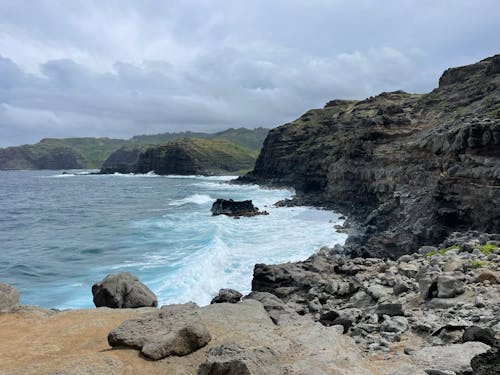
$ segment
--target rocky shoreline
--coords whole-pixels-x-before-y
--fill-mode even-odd
[[[345,255],[342,246],[322,249],[305,261],[275,265],[255,265],[251,294],[244,296],[233,290],[222,290],[209,306],[199,307],[193,304],[146,307],[132,309],[127,306],[155,306],[157,300],[135,277],[125,274],[106,278],[92,287],[96,304],[123,308],[100,307],[95,309],[57,311],[19,305],[16,289],[1,284],[0,292],[0,351],[4,354],[0,360],[1,374],[120,374],[124,373],[225,374],[392,374],[490,375],[500,371],[500,236],[469,232],[451,236],[438,247],[422,247],[419,252],[392,260],[376,258],[353,258]],[[141,349],[142,356],[138,356],[134,348]],[[144,357],[156,360],[147,362]]]

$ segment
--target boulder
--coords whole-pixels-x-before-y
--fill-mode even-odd
[[[254,216],[260,214],[258,208],[253,205],[252,200],[239,201],[235,201],[231,199],[227,200],[218,198],[212,205],[211,211],[214,216],[223,214],[229,216]]]
[[[0,312],[7,312],[11,310],[18,305],[19,301],[19,294],[16,288],[10,285],[6,284],[0,283]]]
[[[471,366],[473,370],[473,375],[487,375],[500,374],[500,348],[494,348],[484,353],[478,354],[471,359]]]
[[[198,371],[198,375],[281,375],[282,373],[279,365],[278,357],[274,351],[266,347],[245,348],[235,343],[226,343],[218,347],[216,347],[209,350],[206,362],[200,365]]]
[[[476,355],[487,352],[490,348],[488,345],[477,342],[468,342],[463,344],[454,344],[443,346],[436,346],[426,347],[416,352],[414,356],[412,356],[415,363],[424,368],[426,372],[433,371],[453,371],[458,374],[472,373],[471,360]]]
[[[158,303],[157,298],[153,292],[138,280],[138,278],[127,272],[123,272],[115,275],[107,275],[102,281],[95,283],[92,287],[93,300],[96,307],[125,308],[156,307]]]
[[[266,311],[273,322],[277,324],[280,317],[284,315],[296,315],[295,311],[291,309],[280,299],[274,295],[270,293],[266,292],[256,292],[254,291],[243,298],[250,299],[258,301],[262,303]]]
[[[220,289],[218,295],[213,298],[211,302],[211,304],[218,303],[236,303],[240,301],[243,295],[239,292],[233,289]]]
[[[380,304],[377,306],[376,313],[380,316],[387,315],[391,317],[394,316],[400,316],[404,315],[403,307],[401,303],[382,303],[384,304]]]
[[[158,360],[172,355],[181,356],[189,354],[204,346],[211,340],[211,336],[204,325],[198,312],[198,306],[193,303],[163,306],[158,312],[147,313],[135,318],[127,320],[108,334],[108,344],[113,347],[125,346],[139,349],[144,356],[154,360]]]
[[[451,298],[461,294],[465,291],[463,279],[454,275],[443,274],[438,276],[437,281],[437,286],[438,292],[437,296],[440,298]]]
[[[462,342],[467,342],[472,341],[481,342],[491,346],[496,346],[497,341],[495,337],[495,333],[492,329],[488,328],[484,328],[477,326],[472,326],[467,328],[463,334],[462,338]]]

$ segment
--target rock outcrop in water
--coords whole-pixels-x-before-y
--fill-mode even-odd
[[[440,242],[452,232],[472,229],[495,233],[500,232],[500,124],[500,54],[468,66],[446,70],[440,80],[438,88],[426,95],[409,94],[401,91],[386,93],[360,101],[332,100],[323,109],[311,110],[295,121],[271,130],[265,141],[254,170],[240,180],[246,182],[295,187],[298,196],[297,202],[329,207],[350,215],[361,227],[361,231],[349,237],[347,249],[356,255],[389,256],[393,258],[416,250],[419,246]]]
[[[212,215],[216,216],[219,215],[223,215],[235,217],[244,216],[252,216],[264,214],[268,213],[265,211],[259,211],[259,209],[253,205],[252,200],[239,201],[235,201],[231,199],[228,200],[219,198],[213,204],[211,209]]]

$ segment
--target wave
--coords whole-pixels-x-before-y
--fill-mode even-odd
[[[214,202],[214,199],[208,195],[202,194],[194,194],[179,200],[169,203],[169,205],[178,206],[188,204],[196,204],[201,205]]]

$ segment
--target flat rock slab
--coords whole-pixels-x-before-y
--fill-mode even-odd
[[[158,360],[172,355],[181,356],[189,354],[206,345],[212,339],[198,312],[198,306],[192,302],[184,304],[163,306],[158,312],[149,313],[126,321],[109,333],[108,338],[109,345],[113,347],[122,346],[139,349],[144,356],[154,360]]]
[[[490,348],[488,345],[478,342],[469,342],[461,344],[456,344],[441,346],[426,347],[418,351],[413,358],[416,363],[427,371],[433,370],[438,371],[453,371],[458,374],[467,373],[472,373],[471,360],[476,355],[487,352]]]
[[[227,343],[209,350],[206,363],[201,364],[198,371],[198,375],[281,375],[282,371],[279,365],[279,359],[274,351],[267,347],[263,347],[245,348],[235,343]]]

